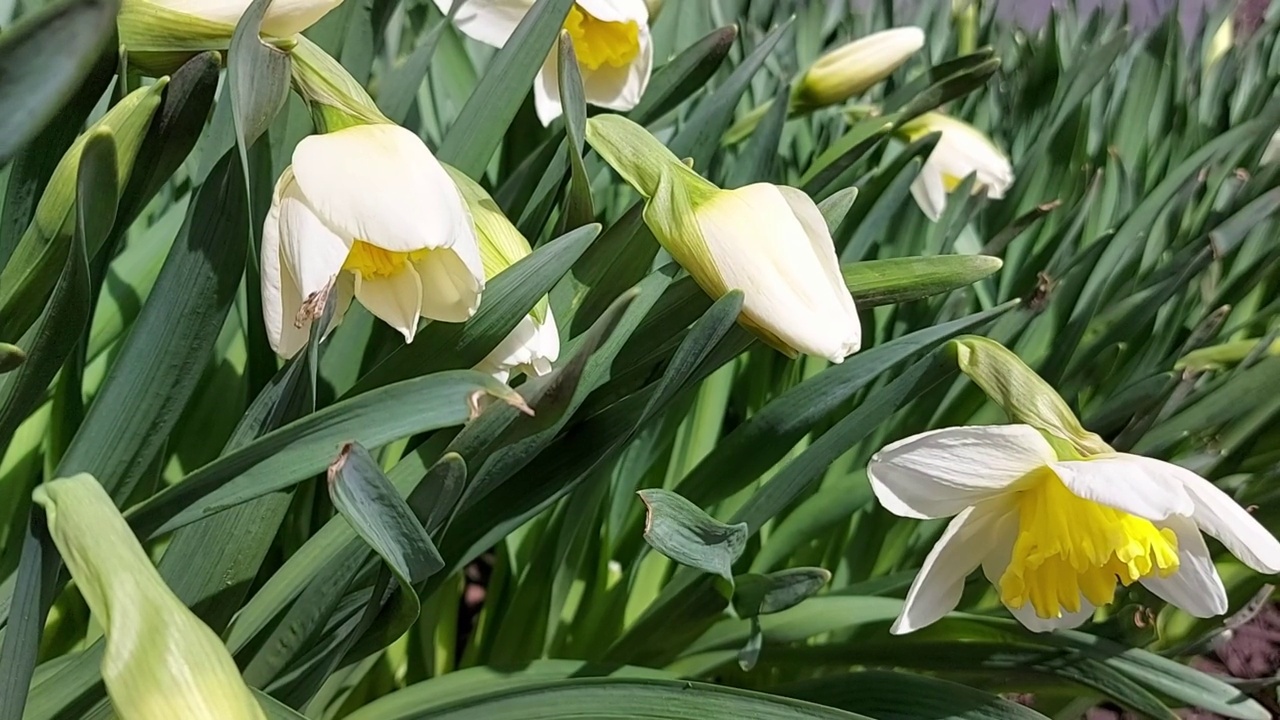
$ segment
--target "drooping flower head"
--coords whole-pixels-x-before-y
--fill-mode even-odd
[[[262,287],[264,314],[271,346],[280,356],[291,357],[305,344],[314,315],[307,301],[337,283],[340,315],[353,298],[401,333],[408,343],[414,339],[420,317],[459,323],[469,318],[478,306],[485,281],[474,229],[455,184],[417,136],[396,125],[368,123],[305,138],[296,146],[291,164],[277,183],[262,237]]]
[[[940,133],[940,137],[911,187],[912,194],[921,210],[932,220],[938,220],[946,206],[947,196],[959,186],[963,180],[971,174],[975,175],[973,194],[984,193],[989,199],[1002,199],[1015,180],[1012,167],[1007,156],[984,134],[969,124],[937,112],[930,112],[906,124],[901,132],[912,141],[934,132]]]

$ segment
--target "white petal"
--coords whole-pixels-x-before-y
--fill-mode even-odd
[[[294,182],[285,187],[279,203],[280,231],[280,254],[286,269],[293,277],[304,299],[317,292],[324,290],[340,272],[349,252],[349,245],[330,230],[307,205]]]
[[[1181,482],[1190,495],[1194,505],[1193,519],[1204,532],[1218,539],[1223,545],[1248,566],[1261,573],[1274,574],[1280,572],[1280,542],[1249,513],[1229,496],[1210,482],[1189,470],[1169,463],[1160,463],[1166,466],[1166,471]]]
[[[940,170],[937,166],[926,161],[911,186],[911,193],[922,212],[932,221],[936,222],[941,216],[946,207],[947,194],[942,179]]]
[[[471,38],[494,47],[503,47],[518,25],[534,4],[534,0],[466,0],[455,16],[454,22],[458,29]],[[447,14],[454,0],[435,0],[435,4],[443,12]]]
[[[1228,598],[1223,584],[1199,530],[1191,520],[1183,517],[1173,517],[1161,524],[1174,531],[1178,540],[1179,568],[1166,579],[1154,574],[1139,581],[1159,597],[1197,617],[1206,618],[1224,614],[1228,608]]]
[[[274,0],[271,4],[261,26],[262,33],[269,36],[283,38],[292,36],[309,28],[337,6],[341,4],[342,0]],[[244,3],[246,10],[249,3]]]
[[[847,355],[860,350],[861,328],[854,301],[845,282],[829,229],[815,202],[804,192],[788,186],[777,187],[806,232],[813,252],[822,267],[833,294],[840,302],[844,312],[842,319],[847,325],[846,331],[850,344]]]
[[[477,275],[474,269],[469,267],[459,253],[452,249],[446,250],[432,250],[423,258],[414,263],[414,267],[421,280],[420,293],[420,312],[423,317],[449,322],[463,322],[470,318],[479,306],[483,286],[482,273]]]
[[[647,26],[641,25],[638,36],[640,51],[634,59],[623,67],[605,65],[593,70],[582,68],[584,96],[588,104],[619,111],[631,110],[637,106],[647,88],[652,73],[653,57],[652,40]]]
[[[416,333],[422,294],[421,282],[413,269],[407,267],[402,271],[386,277],[356,278],[354,295],[356,299],[374,315],[402,333],[406,342],[412,342]]]
[[[1091,618],[1096,608],[1087,600],[1081,597],[1081,609],[1077,612],[1064,612],[1061,617],[1047,619],[1039,617],[1029,602],[1020,608],[1008,608],[1015,618],[1028,629],[1036,633],[1050,632],[1055,630],[1070,629],[1078,627]]]
[[[550,372],[551,364],[558,358],[560,349],[559,335],[553,316],[548,307],[545,322],[539,323],[530,315],[525,316],[509,334],[476,366],[477,370],[496,375],[501,371],[517,370],[537,377]]]
[[[1027,425],[995,425],[946,428],[915,435],[891,444],[874,455],[867,468],[872,488],[881,504],[895,515],[916,518],[936,518],[954,515],[964,508],[1000,495],[1031,471],[1053,462],[1056,458],[1051,447],[1037,431]]]
[[[455,231],[466,216],[456,186],[420,139],[410,131],[391,124],[362,125],[304,138],[292,153],[295,178],[308,205],[337,234],[347,239],[358,239],[390,251],[409,252],[425,248],[448,247],[455,241]]]
[[[994,540],[993,533],[1001,526],[1000,519],[1011,512],[1012,505],[998,500],[965,509],[951,521],[926,558],[908,593],[901,613],[891,628],[893,634],[909,633],[933,623],[955,608],[962,596],[966,578],[981,562],[985,553]]]
[[[554,49],[547,58],[534,82],[533,90],[536,114],[544,127],[562,115],[563,111],[558,84],[558,62],[557,53]]]
[[[287,168],[277,183],[273,195],[273,199],[264,224],[261,245],[261,297],[265,325],[270,345],[277,355],[287,358],[294,356],[306,343],[309,334],[306,329],[294,327],[294,319],[300,311],[303,297],[300,290],[290,274],[282,271],[280,253],[280,202],[284,187],[292,182],[291,173]]]
[[[861,341],[855,317],[846,312],[851,301],[846,290],[838,293],[828,278],[828,272],[814,250],[817,244],[829,244],[831,239],[812,239],[777,186],[761,183],[719,193],[696,208],[696,218],[713,265],[724,287],[744,291],[743,315],[797,351],[839,362]]]
[[[588,14],[600,20],[608,22],[635,22],[647,30],[649,16],[647,6],[643,0],[578,0],[577,5]]]
[[[1120,453],[1112,456],[1103,456],[1080,461],[1062,461],[1053,463],[1051,467],[1071,492],[1077,496],[1150,520],[1162,520],[1172,515],[1190,516],[1194,508],[1192,501],[1177,478],[1167,471],[1170,464],[1135,455]]]

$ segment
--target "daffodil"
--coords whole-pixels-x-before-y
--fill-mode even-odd
[[[250,0],[123,0],[117,20],[121,43],[131,53],[215,50],[226,49],[238,22],[250,5]],[[261,25],[261,34],[267,38],[283,39],[290,38],[310,27],[340,4],[343,0],[274,0],[268,8]]]
[[[713,299],[737,289],[744,294],[740,322],[771,346],[791,356],[808,354],[839,362],[860,348],[861,328],[854,302],[845,284],[828,226],[813,200],[797,188],[758,183],[735,189],[721,189],[692,171],[644,129],[619,115],[602,115],[588,119],[587,142],[647,200],[643,218],[659,242]]]
[[[630,110],[637,105],[649,82],[653,61],[653,50],[649,27],[649,13],[645,0],[579,0],[571,8],[563,27],[571,38],[581,74],[586,103],[614,110]],[[509,40],[519,23],[534,4],[534,0],[465,0],[454,17],[457,28],[471,38],[494,47],[502,47]],[[562,114],[558,80],[558,53],[554,48],[546,59],[533,86],[536,113],[545,126]],[[455,0],[434,0],[442,12],[448,12]]]
[[[455,184],[420,139],[409,131],[391,124],[367,124],[303,138],[293,153],[291,165],[278,180],[263,231],[261,265],[264,316],[271,345],[280,356],[291,357],[305,344],[311,322],[318,314],[315,301],[336,282],[339,317],[353,298],[412,342],[420,317],[451,322],[468,320],[478,306],[485,280],[474,228]]]
[[[998,590],[1001,601],[1031,631],[1078,627],[1098,608],[1113,601],[1117,586],[1138,582],[1162,599],[1198,617],[1218,616],[1228,610],[1227,596],[1201,532],[1215,537],[1250,568],[1269,575],[1280,571],[1280,543],[1240,505],[1207,480],[1178,465],[1131,454],[1112,452],[1082,458],[1069,450],[1061,456],[1044,434],[1026,424],[945,428],[916,435],[887,446],[873,457],[867,471],[876,497],[891,513],[910,518],[953,518],[925,560],[892,631],[903,634],[929,625],[957,606],[967,574],[979,567]]]
[[[921,29],[914,27],[901,27],[878,32],[858,39],[824,54],[808,68],[799,81],[792,99],[793,108],[814,108],[840,103],[871,88],[889,76],[924,45],[925,37]]]
[[[911,141],[935,132],[940,133],[940,137],[911,187],[912,194],[921,210],[932,220],[938,220],[946,206],[947,195],[958,187],[965,178],[972,174],[976,176],[972,191],[975,195],[983,192],[990,199],[1001,199],[1015,180],[1009,158],[985,135],[971,125],[937,112],[930,112],[906,124],[901,131]]]

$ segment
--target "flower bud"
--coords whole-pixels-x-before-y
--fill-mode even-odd
[[[793,110],[806,110],[836,104],[863,93],[889,76],[924,45],[925,37],[921,29],[914,27],[901,27],[875,33],[849,43],[824,55],[812,64],[798,83],[792,99]]]
[[[33,493],[33,501],[45,510],[49,533],[95,620],[102,626],[107,644],[101,666],[103,679],[117,716],[134,720],[220,720],[231,718],[258,720],[266,717],[221,639],[190,610],[164,582],[106,491],[91,475],[83,474],[42,484]]]
[[[760,183],[725,191],[694,173],[640,126],[619,116],[603,115],[587,121],[587,142],[647,200],[643,218],[660,243],[709,295],[716,299],[735,289],[744,293],[740,322],[771,346],[792,357],[802,352],[839,362],[860,348],[860,325],[852,297],[845,286],[828,227],[813,200],[796,188]]]
[[[224,50],[228,48],[236,25],[250,4],[250,0],[123,0],[117,20],[120,42],[131,54],[156,55],[191,53],[209,50]],[[289,39],[308,28],[340,4],[342,0],[278,0],[269,7],[261,25],[261,32],[264,37],[276,39]]]

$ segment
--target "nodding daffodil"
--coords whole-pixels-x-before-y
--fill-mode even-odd
[[[892,633],[907,633],[933,623],[958,605],[967,575],[980,566],[1014,616],[1033,632],[1075,627],[1090,617],[1096,607],[1113,602],[1117,584],[1141,583],[1154,594],[1197,617],[1211,617],[1227,611],[1228,599],[1201,532],[1214,536],[1247,565],[1268,575],[1280,571],[1280,542],[1224,492],[1194,472],[1168,462],[1117,452],[1063,459],[1041,432],[1025,424],[947,428],[916,435],[889,445],[875,455],[867,468],[871,486],[880,503],[893,514],[913,518],[953,518],[928,556],[909,591]]]
[[[653,61],[653,50],[649,27],[649,13],[645,0],[578,0],[571,8],[563,27],[572,40],[582,79],[585,101],[592,105],[614,110],[629,110],[635,108],[649,83]],[[464,0],[453,21],[463,33],[480,42],[496,47],[504,46],[520,22],[533,5],[535,0]],[[553,47],[533,84],[535,108],[541,122],[546,125],[562,114],[558,80],[558,52]],[[448,12],[455,0],[434,0],[441,11]]]
[[[593,149],[647,200],[643,218],[659,242],[711,298],[718,298],[735,289],[744,292],[740,322],[772,347],[792,356],[803,353],[838,362],[860,349],[861,327],[854,303],[845,283],[828,226],[812,198],[796,188],[759,183],[735,189],[722,189],[694,173],[642,127],[618,115],[601,115],[588,119],[586,137]]]
[[[901,27],[878,32],[858,39],[824,54],[807,69],[797,85],[792,100],[793,110],[822,107],[839,103],[865,92],[889,76],[924,45],[925,37],[921,29],[914,27]]]
[[[935,132],[940,133],[940,137],[911,187],[912,194],[921,210],[932,220],[938,220],[945,208],[948,193],[956,189],[967,176],[975,174],[974,194],[984,193],[989,199],[1002,199],[1014,180],[1013,169],[1007,156],[985,135],[971,125],[937,112],[930,112],[904,125],[901,131],[911,141]]]
[[[303,138],[293,153],[292,162],[277,182],[262,237],[262,294],[265,322],[272,347],[280,356],[291,357],[305,344],[312,319],[318,315],[312,299],[336,282],[339,305],[334,317],[340,317],[353,296],[373,314],[402,333],[407,343],[413,340],[420,317],[451,322],[465,321],[476,311],[485,281],[474,228],[455,184],[416,134],[391,124],[367,124]]]
[[[222,50],[228,47],[236,25],[250,5],[250,0],[123,0],[117,20],[121,44],[131,53],[182,51]],[[281,39],[290,38],[307,29],[340,4],[343,0],[275,0],[269,7],[261,23],[261,35]]]

